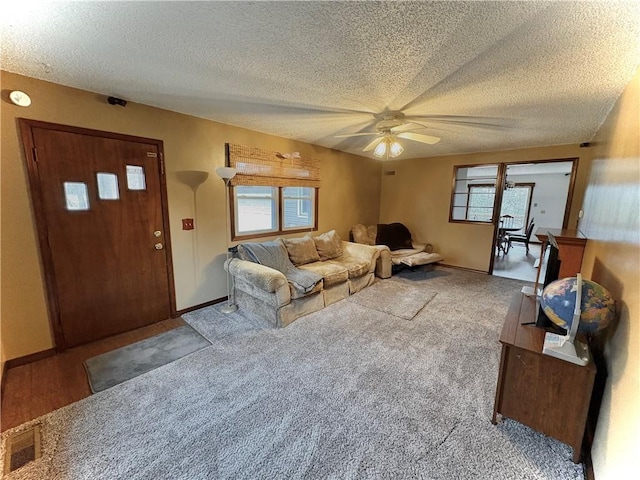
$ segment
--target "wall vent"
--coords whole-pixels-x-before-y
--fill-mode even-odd
[[[388,176],[392,176],[396,175],[396,171],[394,170],[387,170],[389,171],[384,171],[384,175]]]
[[[12,472],[22,467],[32,461],[40,458],[41,452],[41,426],[38,424],[25,431],[9,436],[6,440],[5,458],[4,473]]]

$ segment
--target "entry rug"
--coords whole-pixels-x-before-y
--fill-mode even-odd
[[[210,346],[210,342],[188,325],[185,325],[124,347],[90,358],[84,362],[92,392],[96,393],[126,381],[164,365],[203,348]]]

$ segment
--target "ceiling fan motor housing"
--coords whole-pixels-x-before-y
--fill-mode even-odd
[[[391,111],[378,115],[379,120],[376,126],[377,130],[381,132],[387,132],[394,128],[401,126],[405,123],[404,118],[404,114],[400,112]]]

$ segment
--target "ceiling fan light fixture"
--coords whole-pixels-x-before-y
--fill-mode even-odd
[[[376,147],[373,153],[377,157],[381,158],[385,157],[385,156],[387,152],[387,140],[380,142]]]
[[[402,154],[403,150],[404,150],[400,143],[396,140],[395,140],[390,144],[389,151],[389,156],[393,158],[394,158]]]

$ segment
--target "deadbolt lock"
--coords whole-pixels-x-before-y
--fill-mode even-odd
[[[153,235],[156,237],[160,237],[162,234],[163,233],[159,230],[157,230],[153,232]]]
[[[163,244],[161,243],[156,243],[155,245],[155,249],[158,250],[162,250],[163,248]]]

